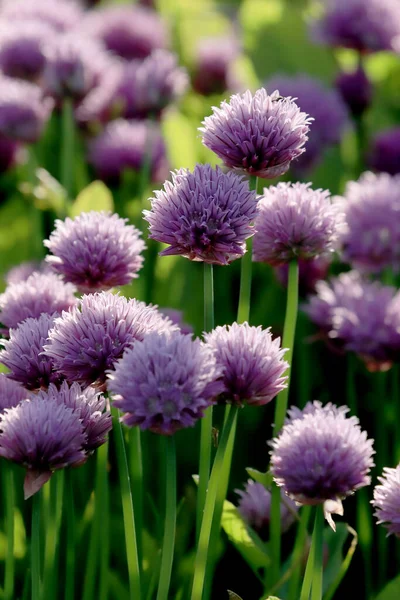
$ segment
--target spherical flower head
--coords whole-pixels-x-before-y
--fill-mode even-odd
[[[301,175],[314,167],[322,157],[325,149],[333,145],[339,143],[348,124],[348,112],[346,106],[337,91],[324,86],[318,79],[303,74],[295,76],[277,76],[268,81],[267,85],[269,89],[278,89],[281,96],[294,97],[299,108],[313,118],[312,124],[305,152],[296,160],[292,163],[292,167],[295,172]]]
[[[70,386],[67,382],[63,382],[59,389],[55,385],[51,384],[47,391],[40,391],[37,396],[45,401],[54,401],[59,404],[63,404],[74,411],[82,424],[83,431],[86,437],[83,447],[86,453],[90,453],[106,442],[108,432],[112,429],[112,419],[110,411],[106,409],[106,402],[104,396],[98,393],[92,388],[82,389],[78,383],[72,383]]]
[[[269,96],[264,88],[255,91],[254,97],[249,91],[231,96],[230,102],[223,101],[219,109],[214,107],[212,115],[205,118],[201,130],[204,144],[219,156],[227,167],[262,178],[273,178],[284,174],[289,168],[291,161],[303,153],[311,120],[297,105],[291,98],[282,98],[277,90]]]
[[[316,42],[329,46],[351,48],[360,52],[375,52],[383,50],[392,50],[395,36],[400,33],[400,7],[397,0],[325,0],[325,11],[321,18],[312,24],[312,33]]]
[[[0,21],[0,69],[6,76],[24,79],[30,81],[36,81],[41,75],[46,63],[46,46],[53,41],[54,31],[52,27],[44,22],[35,21],[15,22],[7,20],[8,21]]]
[[[172,173],[172,182],[166,181],[162,190],[155,192],[155,197],[151,199],[151,210],[143,211],[144,218],[149,224],[149,237],[169,245],[168,249],[162,250],[161,255],[182,255],[190,259],[215,264],[225,265],[244,255],[246,249],[245,240],[254,234],[253,222],[257,211],[256,192],[249,189],[248,182],[231,172],[225,173],[219,168],[214,169],[209,165],[197,165],[192,173],[186,169],[181,169]]]
[[[372,101],[373,91],[373,87],[364,70],[361,66],[355,72],[344,72],[340,73],[335,82],[336,88],[352,114],[357,117],[363,114],[370,105]]]
[[[34,143],[39,139],[53,107],[53,101],[49,98],[44,98],[41,89],[37,86],[31,83],[25,81],[9,78],[4,76],[0,76],[0,135],[12,140],[27,143]]]
[[[394,288],[366,280],[357,272],[344,273],[328,282],[319,282],[316,286],[317,294],[310,298],[308,305],[303,308],[314,323],[318,325],[325,336],[334,343],[335,347],[357,353],[366,363],[369,370],[385,370],[390,366],[392,361],[398,359],[400,348],[400,296]]]
[[[209,333],[204,334],[205,341],[215,352],[218,366],[224,370],[222,379],[224,388],[219,398],[220,401],[241,405],[245,404],[259,406],[269,403],[279,392],[287,386],[287,378],[284,374],[288,368],[288,363],[282,358],[287,350],[281,348],[279,338],[273,339],[269,329],[263,331],[261,327],[250,326],[246,323],[240,324],[234,323],[228,326],[219,326]]]
[[[6,409],[0,419],[0,456],[24,466],[27,470],[24,486],[25,499],[34,494],[48,481],[54,471],[68,466],[81,464],[87,459],[83,447],[86,441],[81,421],[74,410],[52,398],[45,399],[35,396],[23,401],[14,408]]]
[[[370,483],[369,471],[373,465],[373,441],[367,438],[367,433],[361,430],[358,417],[347,417],[348,407],[329,404],[323,407],[320,402],[309,403],[304,410],[289,410],[289,417],[277,438],[271,441],[271,471],[275,481],[289,497],[302,504],[322,504],[330,500],[340,500]]]
[[[239,45],[235,37],[226,37],[221,37],[203,38],[198,45],[196,51],[193,81],[193,86],[196,91],[203,95],[219,94],[229,90],[235,90],[239,85],[233,69],[235,61],[239,55]]]
[[[198,339],[194,340],[176,331],[175,333],[150,334],[141,342],[136,342],[133,347],[126,350],[123,356],[115,365],[115,370],[108,373],[109,379],[107,385],[110,392],[114,397],[113,404],[125,413],[121,420],[128,426],[137,426],[164,435],[171,435],[180,429],[194,425],[221,390],[222,386],[218,379],[222,373],[221,368],[217,366],[213,351]]]
[[[328,273],[331,262],[331,256],[320,256],[309,260],[299,260],[299,293],[303,296],[315,292],[317,282],[325,279]],[[289,265],[286,263],[274,269],[278,280],[282,285],[287,286],[288,280]]]
[[[19,264],[9,270],[6,274],[4,278],[7,285],[24,282],[35,272],[46,273],[50,272],[50,266],[44,261],[27,261]]]
[[[76,26],[82,17],[82,10],[78,3],[73,0],[57,0],[57,3],[52,0],[3,0],[0,11],[0,16],[10,22],[14,21],[18,23],[22,21],[33,21],[49,25],[57,32],[62,32],[71,29]]]
[[[56,44],[52,44],[47,53],[47,62],[43,76],[43,84],[46,92],[60,102],[66,97],[70,97],[76,101],[80,101],[94,88],[99,84],[107,69],[111,69],[113,65],[112,59],[107,54],[100,43],[95,40],[83,38],[76,33],[69,33],[64,36],[60,36]]]
[[[391,175],[400,175],[400,127],[380,132],[375,137],[372,142],[372,146],[368,160],[369,166],[375,171],[388,173]]]
[[[268,533],[271,516],[271,492],[260,483],[249,480],[246,485],[244,490],[235,490],[240,499],[239,500],[238,509],[244,521],[258,533],[264,535]],[[280,517],[281,515],[281,532],[286,532],[295,521],[298,508],[295,502],[286,496],[281,489]]]
[[[15,329],[10,329],[10,339],[1,342],[4,348],[0,353],[0,360],[10,371],[8,377],[20,383],[29,390],[47,389],[50,383],[58,384],[64,379],[62,375],[54,370],[53,361],[47,356],[43,355],[43,347],[46,342],[49,331],[52,327],[57,313],[53,315],[44,313],[38,318],[27,318]]]
[[[6,409],[11,408],[16,406],[23,400],[27,399],[31,395],[25,388],[15,381],[11,379],[3,373],[0,373],[0,416],[4,411]]]
[[[83,22],[82,27],[83,32],[101,40],[107,49],[126,60],[143,59],[150,55],[154,49],[168,47],[168,34],[165,23],[155,11],[138,6],[130,7],[109,7],[90,12]]]
[[[380,484],[375,487],[373,494],[374,498],[372,503],[376,510],[374,514],[377,519],[377,524],[383,524],[388,531],[388,535],[393,534],[397,537],[400,537],[400,464],[395,468],[384,468],[382,477],[378,477]]]
[[[359,270],[369,273],[378,273],[387,268],[391,268],[398,272],[400,268],[400,175],[392,176],[386,173],[376,174],[367,172],[362,174],[358,182],[349,182],[346,187],[343,198],[337,198],[339,207],[345,212],[347,227],[341,236],[340,240],[343,252],[343,259]]]
[[[83,296],[76,307],[55,320],[54,327],[49,333],[49,342],[44,347],[45,353],[54,361],[55,367],[70,382],[77,382],[85,386],[94,385],[101,386],[107,378],[105,374],[122,355],[126,348],[141,340],[149,333],[155,331],[165,331],[177,329],[168,318],[163,316],[156,308],[134,299],[128,300],[124,297],[107,292],[101,292]]]
[[[287,263],[294,259],[308,260],[323,254],[328,254],[334,250],[338,243],[339,235],[342,231],[344,226],[343,212],[339,210],[338,205],[332,204],[329,191],[319,189],[313,190],[310,183],[282,183],[266,188],[258,206],[258,213],[255,223],[256,232],[253,243],[253,261],[262,262],[277,266]]]
[[[51,273],[33,273],[26,281],[8,286],[5,292],[0,295],[0,320],[6,327],[15,328],[20,323],[28,317],[37,318],[43,313],[51,314],[65,310],[75,305],[77,301],[74,295],[75,287],[71,284],[65,284],[58,275]]]
[[[113,101],[122,105],[122,115],[126,118],[138,118],[138,119],[159,117],[164,109],[169,105],[177,101],[185,92],[188,86],[188,76],[186,70],[178,65],[178,60],[175,54],[167,50],[157,49],[142,61],[133,61],[126,64],[123,70],[120,84],[117,90]]]
[[[92,212],[82,213],[74,219],[56,220],[55,229],[50,236],[49,240],[45,240],[44,244],[53,254],[46,259],[53,269],[67,281],[76,285],[81,292],[91,292],[111,289],[112,287],[128,284],[135,278],[143,263],[143,258],[141,254],[145,248],[144,242],[140,239],[141,233],[136,227],[127,224],[127,220],[109,212]]]
[[[89,161],[94,167],[100,179],[112,183],[117,183],[126,169],[130,169],[139,173],[150,157],[150,174],[153,182],[162,180],[167,174],[167,162],[165,145],[159,128],[155,123],[143,121],[127,121],[123,119],[118,119],[108,124],[102,132],[92,141],[89,154]]]

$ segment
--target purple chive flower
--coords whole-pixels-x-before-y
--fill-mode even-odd
[[[344,273],[328,282],[318,282],[316,286],[317,293],[309,299],[309,303],[303,308],[311,320],[320,328],[323,335],[333,342],[336,347],[357,353],[366,363],[369,370],[386,370],[394,360],[398,360],[400,349],[400,295],[394,288],[366,280],[357,272]]]
[[[383,472],[383,476],[377,478],[381,483],[374,488],[374,498],[372,503],[376,510],[374,514],[377,519],[377,524],[383,524],[388,531],[388,535],[393,534],[397,537],[400,537],[400,464],[395,468],[384,468]]]
[[[288,411],[289,417],[277,438],[271,440],[271,471],[275,481],[289,497],[302,504],[325,504],[326,515],[331,525],[333,524],[329,513],[334,512],[342,514],[341,500],[358,489],[370,483],[369,471],[374,464],[372,458],[374,453],[372,440],[367,439],[367,433],[361,430],[357,416],[347,417],[349,408],[344,406],[338,407],[329,403],[324,406],[318,401],[307,404],[304,410],[293,408]]]
[[[63,32],[77,25],[82,16],[82,10],[77,3],[72,0],[35,0],[3,0],[0,10],[0,17],[10,22],[33,21],[50,25],[56,32]]]
[[[244,490],[235,489],[235,491],[239,497],[238,509],[244,521],[257,532],[263,536],[268,533],[271,515],[271,492],[265,488],[262,484],[249,480],[246,485]],[[281,530],[283,533],[287,531],[295,521],[298,508],[295,502],[286,496],[281,489],[281,501],[280,505],[281,525]]]
[[[84,433],[82,423],[75,411],[51,397],[32,396],[31,398],[23,401],[17,406],[6,410],[0,418],[0,455],[9,460],[24,466],[27,470],[24,486],[25,500],[37,492],[50,478],[54,471],[71,465],[76,466],[83,463],[86,459],[86,455],[83,449],[87,439]]]
[[[83,38],[76,33],[69,33],[60,37],[57,43],[52,44],[47,54],[47,62],[43,76],[43,84],[46,92],[58,101],[62,101],[66,97],[70,97],[77,101],[81,100],[94,88],[99,84],[106,71],[113,68],[113,61],[107,54],[99,42],[95,40]]]
[[[92,212],[82,213],[74,219],[56,220],[55,229],[50,236],[49,240],[45,240],[44,244],[53,255],[46,259],[53,269],[67,281],[76,285],[81,292],[89,292],[107,290],[113,287],[128,284],[135,278],[143,263],[143,258],[141,254],[145,248],[144,242],[140,239],[141,233],[136,227],[127,224],[127,220],[109,212]]]
[[[276,186],[272,186],[264,189],[264,194],[258,204],[258,213],[255,223],[256,232],[253,245],[253,261],[258,262],[263,262],[278,266],[297,258],[307,260],[322,254],[328,254],[334,250],[338,242],[339,235],[343,229],[343,213],[339,211],[338,206],[331,204],[330,195],[327,190],[313,190],[310,183],[280,183]]]
[[[299,260],[299,289],[302,296],[314,292],[318,281],[325,279],[328,273],[331,262],[330,256],[321,256],[308,260]],[[282,285],[287,286],[289,265],[287,263],[275,268],[275,273],[279,281]]]
[[[43,313],[52,314],[63,310],[67,310],[76,304],[76,299],[74,295],[75,289],[73,285],[64,283],[58,275],[50,273],[33,273],[26,281],[8,286],[5,292],[0,295],[0,320],[6,327],[13,328],[28,317],[37,318]]]
[[[53,42],[54,31],[53,28],[44,22],[35,21],[17,22],[3,21],[0,21],[0,68],[4,75],[31,81],[36,81],[41,75],[46,63],[46,49],[47,45]]]
[[[80,125],[90,130],[99,131],[99,124],[104,125],[122,115],[125,108],[125,100],[119,97],[121,82],[125,73],[125,65],[115,62],[112,69],[100,80],[98,85],[89,92],[82,100],[80,104],[76,107],[75,116]]]
[[[362,174],[358,182],[349,182],[346,187],[343,198],[338,199],[339,206],[344,210],[347,223],[347,227],[340,238],[343,251],[343,259],[362,271],[369,273],[377,273],[388,267],[392,268],[397,272],[400,268],[400,175],[392,176],[384,173],[376,175],[368,172]]]
[[[150,167],[152,182],[161,181],[166,175],[168,170],[165,146],[161,133],[157,125],[151,122],[139,121],[126,121],[120,118],[108,124],[103,131],[92,141],[89,156],[89,161],[94,167],[98,176],[103,180],[110,182],[118,182],[123,173],[126,169],[130,169],[139,173],[150,156]]]
[[[355,72],[344,72],[340,73],[335,82],[336,88],[352,114],[357,117],[363,114],[368,108],[372,101],[373,91],[373,87],[364,70],[361,66]]]
[[[228,90],[234,90],[239,87],[239,82],[236,77],[234,71],[234,62],[238,58],[240,49],[237,40],[233,37],[214,37],[202,39],[198,45],[195,58],[195,63],[193,79],[193,86],[196,91],[203,95],[220,94]]]
[[[26,399],[30,397],[30,393],[23,387],[18,383],[7,377],[4,373],[0,373],[0,416],[5,409],[14,407],[18,405],[21,401]]]
[[[53,400],[59,404],[63,404],[74,411],[82,423],[83,431],[86,437],[83,447],[86,452],[90,453],[106,442],[108,432],[112,429],[112,419],[110,411],[106,410],[106,401],[103,395],[99,394],[92,388],[87,388],[83,390],[77,382],[70,385],[64,381],[59,389],[52,383],[47,391],[38,392],[38,397],[46,401]]]
[[[153,306],[149,306],[134,299],[128,300],[124,297],[107,292],[102,292],[83,296],[79,301],[79,305],[55,320],[54,327],[49,333],[49,342],[44,346],[45,354],[54,361],[55,368],[71,382],[75,381],[86,386],[93,384],[101,386],[106,378],[105,372],[121,357],[126,348],[138,340],[142,340],[149,333],[155,331],[159,332],[178,329]]]
[[[288,363],[282,358],[287,350],[280,347],[280,337],[273,340],[269,329],[263,331],[261,326],[257,327],[251,326],[246,323],[240,324],[234,323],[229,326],[219,326],[209,333],[204,334],[205,342],[214,350],[218,366],[224,371],[222,379],[224,388],[219,398],[220,401],[242,405],[243,404],[258,406],[267,404],[283,389],[287,386],[287,378],[284,374],[288,367]]]
[[[314,119],[309,134],[306,150],[299,158],[292,163],[293,170],[301,174],[315,167],[321,159],[325,150],[331,146],[339,143],[348,124],[348,112],[345,104],[336,90],[325,87],[318,79],[303,74],[295,76],[277,76],[268,81],[267,85],[269,89],[277,89],[281,95],[295,98],[299,108]]]
[[[392,50],[395,36],[400,34],[400,7],[397,0],[325,0],[325,10],[323,16],[312,24],[312,34],[316,42],[329,46],[351,48],[360,52],[375,52],[383,50]]]
[[[165,24],[161,17],[154,11],[138,6],[130,7],[109,7],[88,13],[82,25],[82,32],[101,40],[107,49],[126,60],[143,59],[150,55],[154,49],[168,47],[168,36]]]
[[[43,261],[42,262],[36,261],[26,261],[17,265],[9,270],[6,274],[4,278],[6,283],[9,285],[16,283],[20,283],[26,281],[33,273],[38,272],[43,273],[50,272],[51,270],[48,264]]]
[[[198,340],[193,340],[189,337],[176,332],[169,334],[165,333],[148,335],[142,342],[135,343],[133,347],[126,350],[123,356],[115,365],[115,371],[108,372],[109,379],[107,385],[110,392],[114,397],[114,405],[125,413],[121,420],[128,426],[135,426],[165,435],[171,435],[181,428],[193,426],[222,389],[221,382],[216,380],[222,375],[221,367],[217,367],[213,351]]]
[[[193,329],[192,325],[184,322],[183,317],[183,312],[175,309],[161,307],[159,310],[162,314],[169,318],[174,325],[177,325],[182,335],[193,335]]]
[[[27,143],[32,143],[36,141],[40,138],[45,124],[50,115],[53,105],[53,101],[49,98],[44,98],[41,89],[37,86],[31,83],[25,81],[9,78],[4,76],[0,76],[0,135],[15,141]]]
[[[4,348],[0,353],[0,361],[11,371],[7,376],[11,379],[20,383],[29,390],[46,389],[50,383],[58,384],[64,379],[62,375],[54,370],[53,361],[43,354],[43,347],[46,342],[49,331],[53,325],[56,314],[51,315],[44,313],[38,318],[28,318],[15,329],[10,329],[10,339],[1,342]]]
[[[372,142],[372,146],[368,160],[369,166],[374,170],[380,172],[385,172],[394,175],[400,174],[400,127],[380,132],[376,135]]]
[[[233,173],[225,173],[219,168],[214,169],[209,165],[197,165],[192,173],[186,169],[177,170],[172,175],[172,182],[166,181],[163,190],[154,192],[156,197],[151,199],[151,210],[143,210],[144,218],[149,224],[149,237],[169,245],[168,249],[162,250],[161,255],[182,255],[192,260],[203,261],[208,263],[225,265],[244,254],[246,250],[245,240],[254,234],[253,223],[257,209],[256,192],[249,189],[248,183]]]
[[[231,96],[230,102],[223,101],[220,108],[214,108],[212,115],[205,118],[202,129],[203,144],[216,153],[229,168],[263,178],[273,178],[284,174],[289,168],[291,161],[303,153],[311,120],[306,113],[301,112],[296,103],[290,98],[282,98],[277,90],[270,95],[262,87],[253,96],[249,91]]]

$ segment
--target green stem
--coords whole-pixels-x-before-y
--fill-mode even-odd
[[[160,574],[157,600],[168,600],[173,560],[175,543],[176,521],[176,457],[175,440],[174,436],[168,436],[165,441],[166,445],[165,451],[166,455],[166,510],[164,536],[162,549]]]
[[[74,191],[74,142],[75,125],[73,99],[66,97],[63,101],[61,118],[62,122],[61,150],[60,161],[60,182],[65,189],[69,199],[73,198]],[[68,209],[66,205],[65,212],[67,215]]]
[[[316,516],[311,546],[308,555],[308,557],[300,596],[300,600],[309,600],[310,594],[312,588],[314,575],[315,556],[316,550],[316,536],[317,514]]]
[[[192,589],[191,600],[202,600],[207,566],[210,548],[209,543],[211,533],[218,490],[224,466],[224,458],[230,435],[231,429],[236,425],[238,410],[238,406],[231,406],[229,412],[218,447],[213,466],[209,483],[205,504],[195,563],[193,587]]]
[[[323,580],[323,536],[324,520],[323,505],[318,505],[316,508],[315,522],[312,541],[315,546],[314,555],[314,567],[312,588],[311,595],[311,600],[322,600]]]
[[[72,480],[72,472],[70,468],[65,471],[66,516],[67,520],[67,534],[66,557],[66,575],[65,596],[65,600],[74,600],[75,594],[75,552],[76,532],[75,513],[74,498]]]
[[[241,266],[240,287],[237,320],[238,323],[248,322],[250,315],[251,291],[252,269],[252,238],[248,238],[246,245],[247,250],[241,261]],[[255,190],[257,193],[258,182],[258,178],[251,176],[249,182],[249,186],[251,190]]]
[[[31,566],[32,600],[41,600],[41,587],[40,564],[40,553],[41,549],[40,540],[40,515],[41,491],[34,493],[32,501],[32,516],[31,539]]]
[[[141,535],[143,524],[143,466],[142,455],[141,432],[139,427],[133,427],[129,433],[130,461],[130,469],[133,504],[135,511],[135,522],[138,538],[137,538],[139,562],[139,566],[141,565],[142,547],[142,540]]]
[[[304,505],[302,508],[301,520],[298,526],[294,548],[292,556],[293,573],[290,580],[288,596],[288,600],[297,600],[298,598],[299,586],[302,567],[302,558],[304,554],[304,550],[306,546],[308,534],[308,523],[311,512],[311,506]]]
[[[141,598],[140,571],[134,510],[131,491],[129,471],[123,434],[121,424],[119,418],[119,411],[113,408],[113,426],[120,482],[124,524],[126,548],[129,578],[130,600],[137,600]]]
[[[14,519],[15,497],[15,484],[12,464],[6,464],[3,468],[4,480],[5,500],[7,543],[7,548],[5,570],[4,597],[5,600],[13,600],[14,592],[14,575],[15,571],[14,548]]]
[[[108,596],[109,578],[110,535],[110,517],[109,513],[110,509],[107,466],[108,454],[108,441],[98,448],[97,452],[100,455],[98,459],[98,470],[97,474],[98,480],[96,484],[96,518],[100,533],[100,587],[99,600],[107,600]]]
[[[267,588],[271,587],[280,579],[281,553],[281,514],[280,510],[281,500],[281,492],[279,487],[273,482],[271,488],[271,509],[270,532],[270,540],[272,561],[271,562],[271,568],[266,570],[266,580]]]
[[[59,533],[61,525],[62,515],[62,510],[64,487],[64,468],[54,474],[50,481],[50,504],[46,522],[46,536],[44,566],[44,598],[52,598],[55,594],[55,588],[57,576],[57,552]]]
[[[213,411],[211,406],[207,408],[201,421],[200,448],[199,473],[196,520],[196,539],[199,539],[200,531],[208,485],[210,473],[212,446]],[[204,263],[204,331],[209,332],[214,328],[214,291],[213,268],[213,264]]]
[[[298,303],[298,288],[299,268],[297,259],[289,262],[289,267],[286,310],[284,327],[282,345],[283,348],[287,348],[285,358],[289,365],[287,373],[288,377],[286,388],[280,392],[277,398],[275,412],[275,419],[273,432],[273,436],[276,437],[284,423],[287,408],[289,393],[292,361],[297,317]]]

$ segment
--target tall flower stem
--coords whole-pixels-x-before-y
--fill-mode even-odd
[[[57,572],[56,562],[57,560],[57,549],[62,517],[62,510],[64,490],[64,468],[53,475],[50,481],[50,504],[46,522],[46,537],[44,563],[44,597],[49,598],[54,597],[56,584]]]
[[[100,455],[98,465],[98,481],[97,490],[98,498],[96,498],[96,508],[98,523],[100,530],[100,591],[98,598],[100,600],[107,600],[109,595],[109,568],[110,546],[110,504],[107,466],[108,456],[108,441],[99,447],[97,451]]]
[[[237,320],[239,324],[249,320],[250,313],[251,291],[252,269],[252,238],[249,238],[246,245],[247,251],[241,259],[241,265],[240,288]],[[258,177],[250,177],[249,185],[251,189],[257,192],[258,182]]]
[[[289,393],[292,360],[296,326],[298,305],[298,288],[299,268],[297,260],[292,260],[289,265],[286,312],[283,335],[282,347],[287,349],[285,357],[289,365],[287,387],[279,393],[276,402],[273,436],[276,437],[283,425],[287,409]],[[280,578],[281,544],[281,530],[280,507],[281,497],[279,488],[273,484],[272,487],[270,534],[272,557],[272,562],[271,569],[267,571],[268,587],[272,586]]]
[[[74,499],[71,469],[66,469],[65,478],[66,478],[65,485],[66,502],[67,530],[66,563],[66,575],[65,596],[65,600],[74,600],[75,596],[75,553],[76,531],[75,512]]]
[[[199,539],[200,531],[208,485],[210,471],[212,447],[212,435],[213,413],[212,406],[207,408],[201,421],[200,446],[199,477],[197,503],[196,526],[196,539]],[[214,291],[213,268],[213,264],[204,263],[204,331],[211,331],[214,327]]]
[[[129,472],[124,439],[121,424],[119,418],[119,411],[113,408],[113,426],[121,490],[125,537],[129,579],[130,600],[137,600],[141,598],[141,590],[139,560],[134,510],[132,498]]]
[[[139,568],[141,564],[142,548],[142,541],[141,536],[143,520],[143,472],[142,451],[141,430],[137,427],[133,427],[129,433],[130,463],[130,471],[132,483],[132,492],[133,504],[135,511],[135,522],[137,534],[137,539],[139,562]]]
[[[67,96],[63,101],[61,118],[62,124],[61,146],[60,163],[60,181],[67,193],[69,199],[73,198],[74,190],[74,142],[75,125],[73,100]],[[65,207],[65,213],[67,213],[67,206]]]
[[[311,507],[306,505],[302,507],[301,519],[298,526],[294,548],[292,556],[292,563],[294,567],[293,573],[290,580],[288,596],[288,600],[298,600],[299,586],[302,568],[301,559],[305,549],[308,535],[308,529],[307,529],[311,511]]]
[[[231,406],[229,412],[221,437],[216,454],[211,474],[205,503],[204,512],[197,549],[194,573],[194,578],[191,596],[191,600],[202,600],[205,583],[207,563],[208,563],[210,548],[210,539],[219,485],[223,473],[225,452],[227,447],[231,431],[236,425],[238,410],[238,406]]]
[[[6,525],[7,543],[7,548],[5,568],[4,593],[4,600],[13,600],[14,594],[14,580],[15,570],[14,547],[14,518],[15,496],[15,484],[13,468],[11,464],[7,464],[3,466],[3,470],[5,497]]]
[[[323,529],[323,505],[316,506],[315,520],[313,534],[301,591],[300,600],[309,600],[311,590],[311,600],[322,600],[322,581],[323,541],[322,537]]]
[[[40,554],[41,550],[40,535],[40,516],[41,492],[39,491],[34,494],[32,501],[32,515],[31,538],[31,578],[32,594],[31,596],[32,600],[41,600],[41,593]]]
[[[166,468],[166,506],[165,525],[161,559],[161,563],[159,585],[157,595],[157,600],[168,600],[173,561],[175,542],[176,520],[176,457],[175,440],[174,436],[167,436],[165,440]]]

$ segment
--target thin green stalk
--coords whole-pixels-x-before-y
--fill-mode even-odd
[[[316,508],[315,522],[312,541],[315,546],[314,555],[314,561],[313,580],[311,594],[311,600],[322,600],[323,582],[323,536],[324,520],[323,505],[318,505]]]
[[[287,349],[285,356],[289,366],[287,372],[288,378],[287,383],[287,387],[279,393],[276,401],[273,437],[277,436],[284,423],[288,402],[291,372],[292,360],[296,326],[298,305],[298,286],[299,268],[297,260],[292,260],[289,265],[287,297],[286,311],[283,336],[282,347]],[[272,565],[270,570],[266,572],[268,588],[279,580],[280,575],[281,553],[281,530],[280,507],[281,498],[279,489],[274,483],[272,487],[270,535],[272,558]]]
[[[159,585],[157,595],[157,600],[168,600],[173,560],[175,543],[176,521],[177,512],[176,507],[176,457],[175,440],[174,436],[167,436],[165,440],[166,470],[166,504],[165,525],[161,559],[161,563]]]
[[[75,596],[75,556],[76,534],[75,509],[72,479],[72,472],[70,468],[65,471],[65,503],[66,509],[67,531],[66,560],[66,572],[65,595],[65,600],[74,600]]]
[[[348,531],[353,537],[353,538],[347,553],[334,580],[332,582],[326,591],[324,595],[324,600],[333,600],[336,591],[348,570],[355,551],[357,546],[358,540],[357,532],[347,524]],[[367,600],[368,600],[370,596],[365,596]]]
[[[40,561],[41,544],[40,535],[40,515],[41,491],[34,493],[32,501],[32,515],[31,538],[31,588],[32,594],[31,596],[32,600],[41,600],[41,578],[40,567],[41,569]]]
[[[251,291],[252,267],[252,238],[249,238],[246,244],[247,250],[241,261],[241,268],[240,285],[239,300],[237,318],[238,323],[248,322],[250,315]],[[250,177],[249,185],[250,189],[257,191],[258,183],[258,177]]]
[[[141,432],[139,427],[133,427],[129,433],[130,463],[130,471],[133,503],[135,510],[135,522],[138,538],[137,538],[139,561],[139,566],[141,566],[142,546],[142,541],[141,534],[143,526],[143,468],[142,453]]]
[[[288,600],[298,600],[299,586],[302,568],[301,560],[306,547],[308,535],[308,523],[311,512],[311,506],[305,505],[302,509],[301,519],[298,526],[295,543],[292,556],[293,573],[290,580],[288,596]]]
[[[62,122],[61,148],[60,159],[60,181],[67,193],[69,199],[73,198],[74,191],[74,163],[75,125],[73,99],[65,97],[63,101],[61,118]],[[65,212],[67,215],[68,209],[66,205]]]
[[[207,566],[210,548],[209,543],[217,498],[218,488],[223,472],[225,454],[229,439],[231,430],[236,424],[238,412],[238,406],[231,406],[229,412],[226,423],[223,429],[221,439],[218,446],[210,478],[205,504],[203,517],[195,562],[194,578],[191,596],[191,600],[202,600]]]
[[[212,446],[213,411],[211,406],[205,411],[204,416],[201,420],[200,448],[199,471],[199,477],[197,501],[196,524],[196,539],[199,539],[200,531],[202,520],[210,473]],[[204,331],[211,331],[214,327],[214,291],[213,268],[213,264],[204,263]]]
[[[309,600],[311,590],[313,581],[314,572],[315,554],[316,548],[315,543],[314,534],[313,532],[313,537],[307,560],[306,568],[303,580],[303,583],[300,596],[300,600]],[[315,525],[314,527],[314,531],[315,533]]]
[[[119,418],[119,411],[112,407],[113,419],[113,429],[115,441],[120,483],[123,513],[126,548],[129,578],[130,600],[137,600],[141,598],[141,591],[140,572],[134,509],[132,498],[129,472],[124,439],[121,424]]]
[[[50,481],[50,503],[46,521],[46,535],[44,565],[44,598],[50,598],[54,597],[55,593],[57,577],[57,551],[59,535],[61,525],[64,488],[64,468],[54,474]]]
[[[14,560],[14,519],[15,497],[15,485],[13,467],[11,464],[3,464],[3,471],[4,480],[5,500],[6,525],[7,543],[7,548],[5,568],[4,595],[4,600],[13,600],[14,594],[15,558]]]
[[[98,526],[100,530],[100,585],[99,600],[107,600],[109,588],[109,568],[110,546],[110,513],[109,490],[107,469],[108,451],[108,441],[96,450],[100,454],[99,463],[98,479],[96,497],[96,518],[98,518]]]

